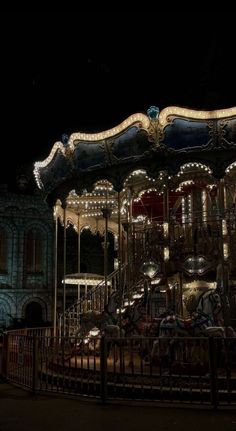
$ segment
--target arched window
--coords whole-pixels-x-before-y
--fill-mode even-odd
[[[25,254],[26,272],[34,273],[36,272],[40,272],[43,270],[42,265],[42,235],[39,231],[35,229],[31,229],[31,230],[27,232],[26,240],[25,245]]]
[[[6,232],[2,229],[0,229],[0,272],[6,272],[7,270],[7,239]]]

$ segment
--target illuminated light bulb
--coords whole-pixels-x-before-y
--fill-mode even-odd
[[[156,261],[150,260],[145,262],[144,262],[141,267],[140,270],[143,274],[144,276],[148,276],[149,278],[153,278],[157,273],[160,269],[160,265],[155,262]]]
[[[138,294],[139,293],[136,293],[132,295],[132,298],[135,299],[139,299],[144,295],[142,293]]]
[[[98,328],[94,328],[90,330],[89,333],[90,336],[94,336],[94,337],[99,335],[100,331]]]

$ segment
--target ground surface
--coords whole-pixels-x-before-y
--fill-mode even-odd
[[[113,404],[101,405],[99,401],[89,401],[65,398],[48,395],[39,395],[33,396],[27,392],[2,382],[0,385],[0,431],[51,431],[55,430],[62,431],[87,430],[106,431],[110,430],[115,431],[139,431],[147,429],[150,431],[154,430],[167,431],[236,431],[236,412],[233,410],[227,410],[214,412],[213,410],[197,408],[178,408],[166,406],[161,407],[156,405],[142,405],[135,403],[130,403],[129,405],[117,404]]]

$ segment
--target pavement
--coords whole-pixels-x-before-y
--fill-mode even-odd
[[[230,409],[214,411],[208,408],[196,407],[187,408],[153,404],[146,404],[135,402],[125,403],[111,402],[103,406],[99,400],[86,400],[79,398],[68,398],[51,394],[41,395],[34,395],[22,389],[10,385],[2,381],[0,385],[0,431],[51,431],[55,430],[62,431],[88,431],[92,430],[97,431],[146,431],[226,431],[236,431],[236,409]]]

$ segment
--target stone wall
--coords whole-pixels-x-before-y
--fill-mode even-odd
[[[7,326],[11,324],[13,320],[24,320],[27,312],[27,306],[32,303],[39,304],[42,310],[42,319],[44,322],[52,320],[52,297],[53,275],[53,215],[52,211],[43,200],[43,196],[37,191],[33,194],[27,194],[9,193],[5,190],[0,190],[0,230],[5,235],[4,244],[6,252],[6,266],[4,271],[1,267],[0,274],[0,326]],[[41,266],[40,271],[35,271],[29,272],[26,267],[25,259],[27,235],[32,230],[36,231],[40,238],[41,256]]]

